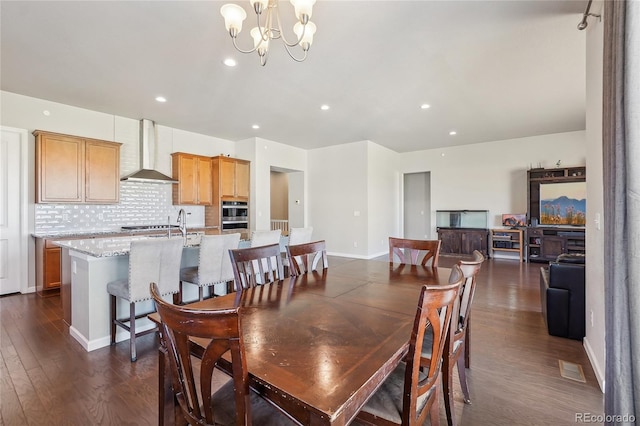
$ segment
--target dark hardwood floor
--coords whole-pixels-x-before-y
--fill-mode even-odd
[[[508,260],[489,260],[483,266],[478,279],[478,285],[472,310],[471,367],[467,372],[472,404],[464,405],[456,374],[456,417],[461,425],[566,425],[575,423],[576,413],[603,414],[603,398],[581,342],[548,335],[540,311],[538,275],[541,264],[529,264]],[[70,336],[62,318],[60,297],[41,298],[34,294],[0,297],[0,425],[140,425],[157,423],[157,337],[152,334],[140,338],[138,342],[138,362],[129,362],[128,341],[88,353]],[[586,378],[586,384],[561,377],[558,364],[559,359],[582,365]],[[447,267],[455,262],[456,258],[442,256],[439,265]],[[329,257],[329,265],[349,261],[344,258]],[[442,403],[441,418],[446,423]]]

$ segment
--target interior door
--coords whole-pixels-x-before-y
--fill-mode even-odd
[[[430,183],[430,172],[421,172],[404,174],[404,238],[415,239],[431,239],[431,230]]]
[[[21,218],[20,188],[22,172],[20,168],[22,147],[21,133],[2,129],[0,147],[0,295],[19,292],[21,287],[21,266],[25,262],[21,257]]]

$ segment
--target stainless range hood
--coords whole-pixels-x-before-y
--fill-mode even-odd
[[[168,184],[178,183],[178,181],[154,169],[153,155],[152,150],[156,150],[156,139],[155,122],[143,118],[140,122],[140,157],[141,169],[135,172],[121,178],[120,181],[146,182],[151,183],[170,183]]]

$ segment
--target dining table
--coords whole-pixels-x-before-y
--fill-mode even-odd
[[[325,269],[190,304],[190,308],[207,309],[240,307],[247,365],[251,388],[298,422],[305,425],[345,425],[350,423],[369,398],[406,355],[422,286],[447,284],[450,272],[448,268],[393,263],[377,260],[342,259]],[[175,424],[182,416],[173,396],[165,350],[161,347],[159,353],[159,425]],[[194,339],[195,355],[207,342]],[[230,372],[230,360],[219,365],[223,371]],[[160,322],[158,313],[150,315],[151,321]]]

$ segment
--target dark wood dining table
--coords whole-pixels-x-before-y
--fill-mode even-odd
[[[344,425],[350,422],[368,399],[406,354],[421,285],[447,284],[450,269],[405,265],[369,260],[342,260],[322,273],[315,272],[192,304],[194,308],[211,309],[241,306],[242,323],[247,363],[252,388],[301,423],[307,425]],[[159,424],[174,424],[177,409],[171,390],[168,367],[161,347],[159,379]],[[159,318],[155,313],[151,318],[157,322]]]

